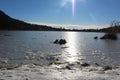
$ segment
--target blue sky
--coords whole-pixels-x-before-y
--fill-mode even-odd
[[[116,20],[120,20],[120,0],[75,0],[75,6],[74,15],[73,17],[72,10],[72,0],[0,0],[0,10],[4,11],[6,13],[12,17],[18,19],[29,22],[37,23],[52,24],[60,24],[65,25],[63,24],[76,25],[82,25],[89,26],[94,25],[94,27],[100,26],[106,25],[110,24],[111,21]]]

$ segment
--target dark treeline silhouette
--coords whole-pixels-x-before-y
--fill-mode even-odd
[[[83,32],[120,32],[120,26],[119,22],[117,22],[113,21],[110,27],[101,29],[80,29],[82,30],[78,29],[72,29],[58,28],[54,28],[50,26],[44,25],[31,24],[17,19],[12,18],[6,14],[2,11],[0,9],[0,30],[28,30],[43,31],[76,31],[80,32],[78,31]]]

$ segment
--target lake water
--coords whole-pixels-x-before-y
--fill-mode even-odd
[[[24,64],[29,64],[33,63],[41,65],[47,65],[53,62],[57,59],[57,61],[62,62],[67,62],[72,63],[76,62],[83,61],[90,63],[92,65],[96,64],[96,63],[100,65],[105,65],[120,66],[120,34],[118,34],[118,40],[106,40],[96,39],[98,40],[92,39],[96,36],[100,37],[104,35],[104,33],[85,32],[64,32],[40,31],[0,31],[0,66],[6,66]],[[68,44],[63,45],[53,44],[53,40],[54,41],[57,39],[66,39],[67,43]]]

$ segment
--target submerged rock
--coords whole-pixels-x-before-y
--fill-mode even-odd
[[[101,66],[97,63],[95,63],[96,66]]]
[[[112,70],[112,67],[108,66],[104,66],[103,69],[104,71],[108,70]]]
[[[70,47],[64,46],[60,48],[62,48],[63,49],[68,48]]]
[[[94,39],[98,39],[97,35],[95,38],[94,36]]]
[[[65,68],[69,70],[73,70],[72,69],[68,64]]]
[[[80,64],[82,65],[80,66],[86,67],[91,65],[85,62]]]

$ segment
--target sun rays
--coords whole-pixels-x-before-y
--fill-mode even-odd
[[[86,0],[61,0],[62,2],[61,6],[64,7],[68,5],[69,3],[71,6],[72,17],[73,16],[75,16],[75,6],[77,5],[74,5],[78,2],[79,3],[86,3],[88,1]]]
[[[72,0],[72,14],[74,17],[75,11],[75,0]]]
[[[62,0],[62,7],[66,6],[69,2],[70,3],[72,7],[71,8],[72,12],[72,16],[76,15],[75,14],[75,0]]]

